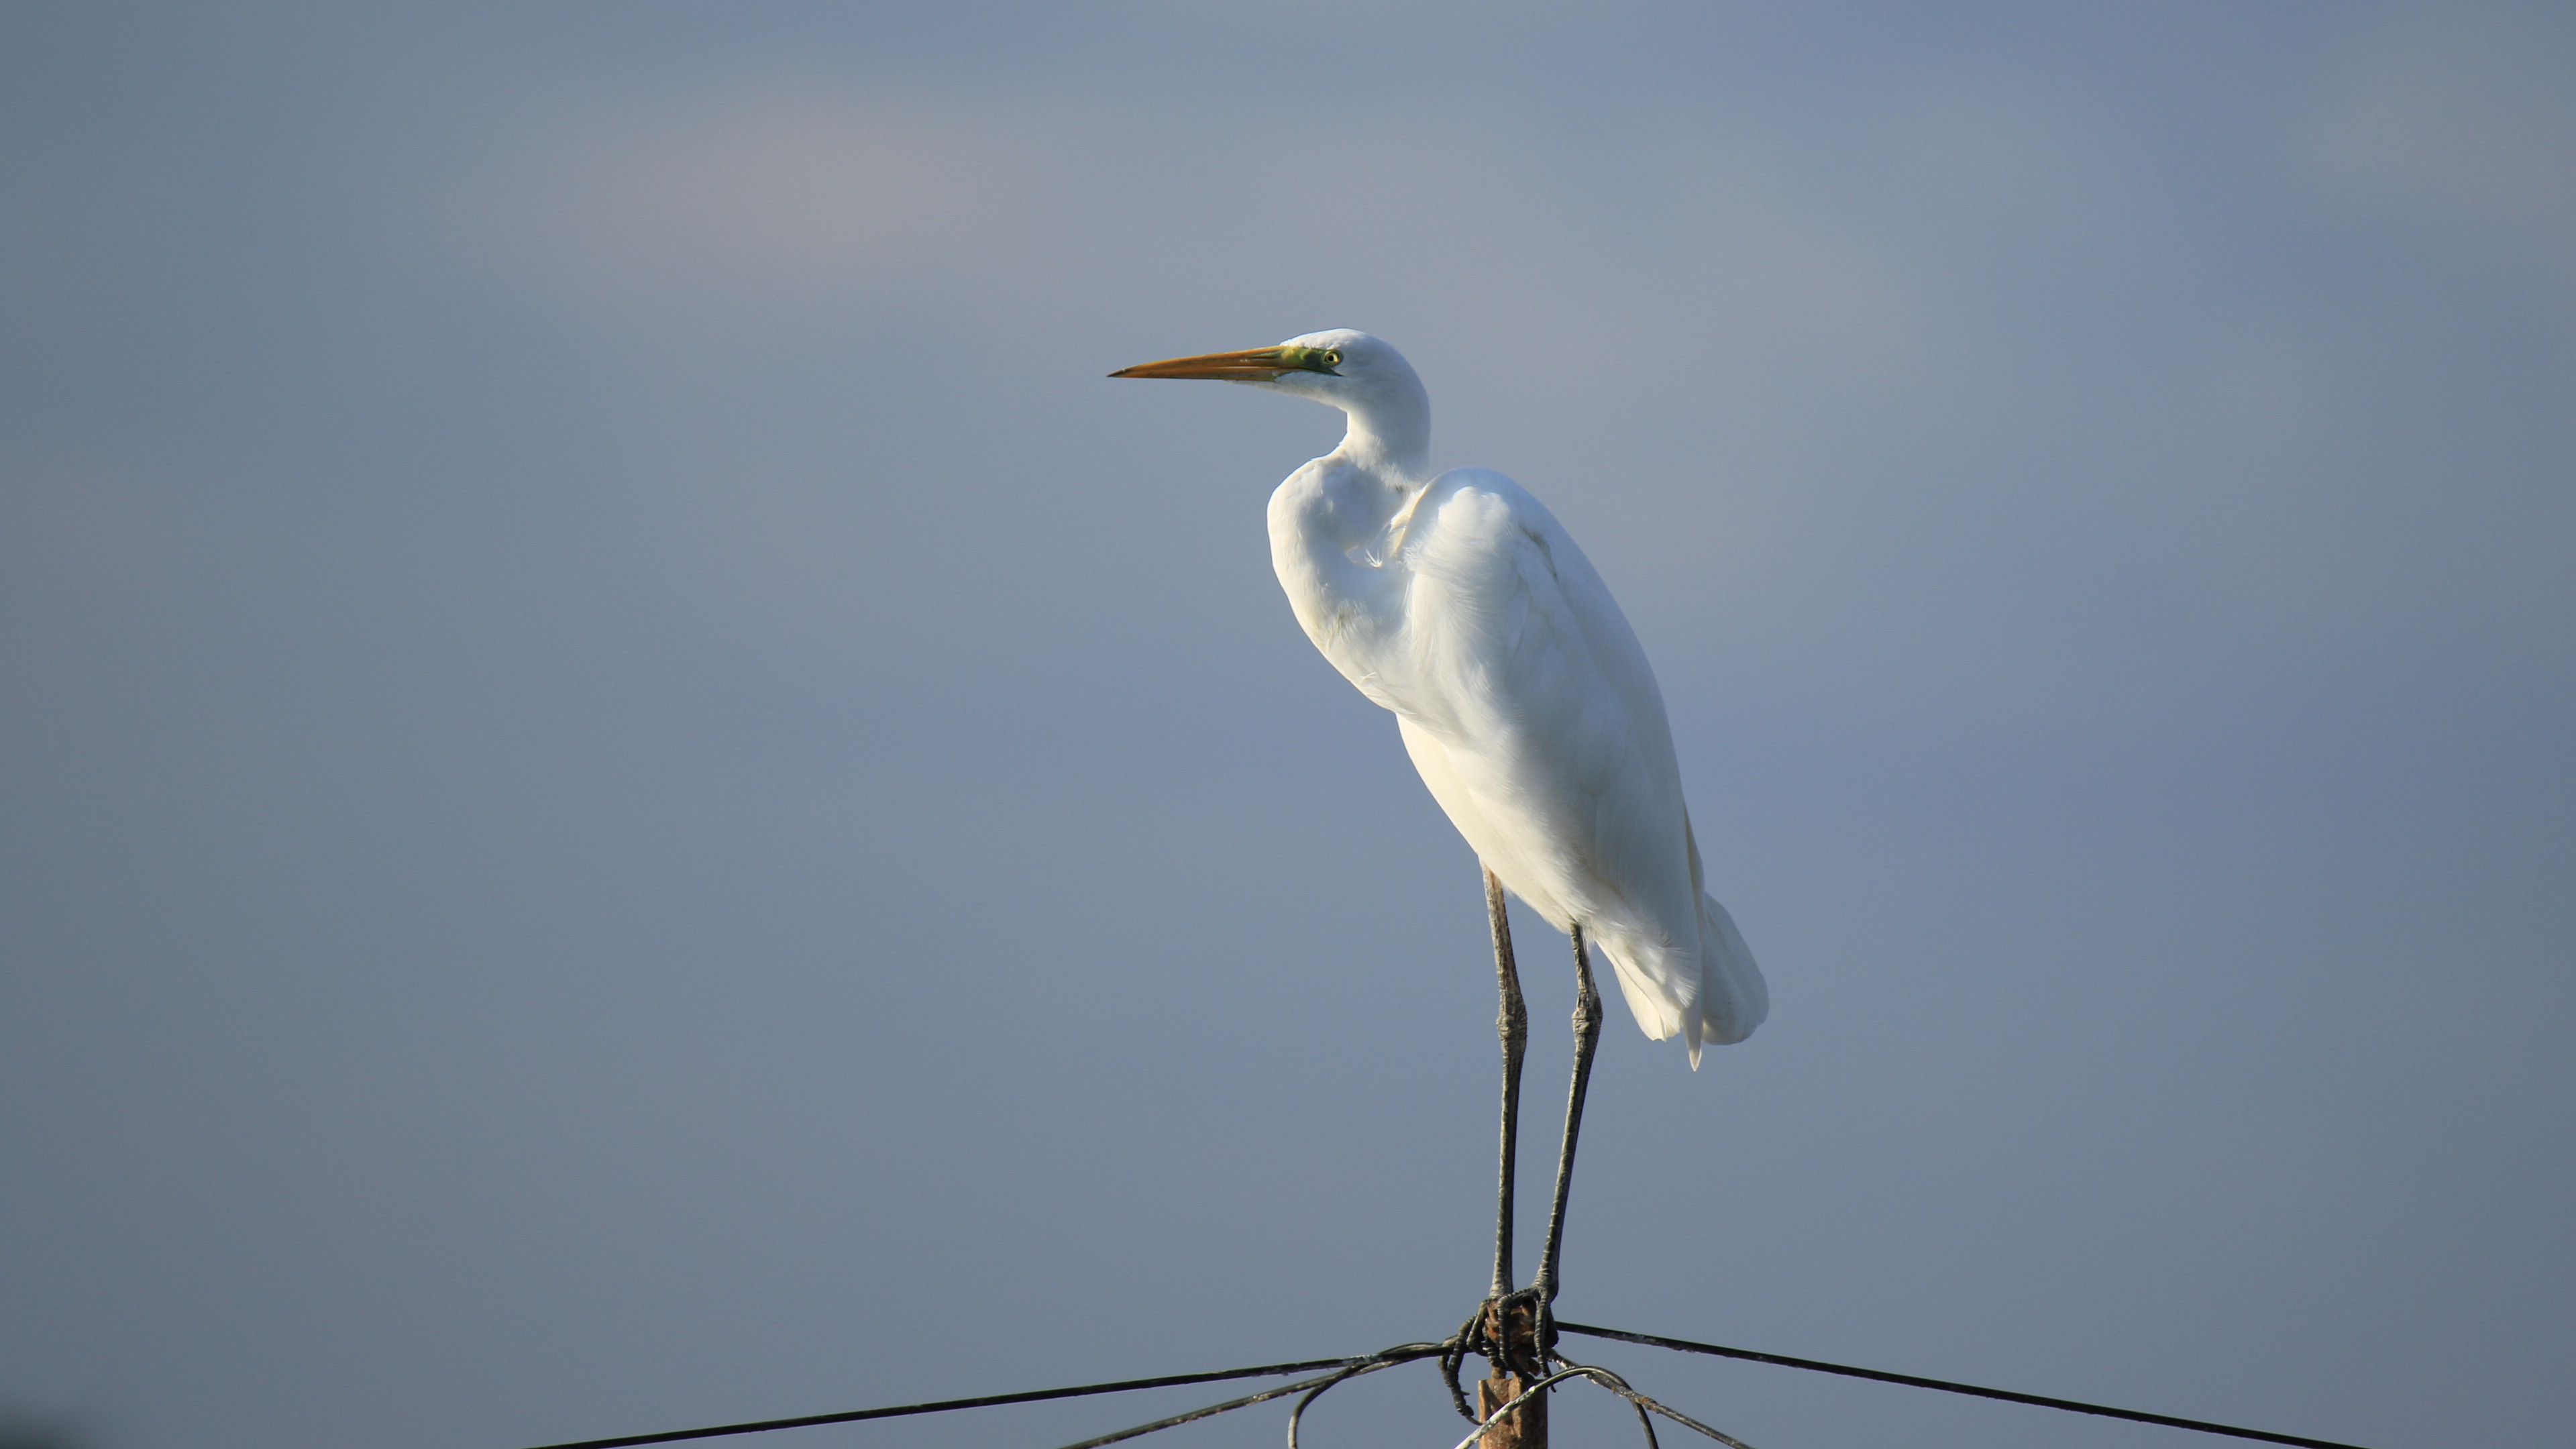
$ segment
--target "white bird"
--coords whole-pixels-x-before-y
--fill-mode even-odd
[[[1354,330],[1311,332],[1275,347],[1171,359],[1124,369],[1112,377],[1221,379],[1321,401],[1348,415],[1341,445],[1295,470],[1269,498],[1268,525],[1274,567],[1300,625],[1325,657],[1367,697],[1395,714],[1405,747],[1429,790],[1485,865],[1505,1002],[1504,1220],[1498,1228],[1497,1298],[1508,1290],[1510,1184],[1518,1053],[1511,1023],[1518,995],[1496,880],[1575,940],[1581,994],[1591,996],[1585,939],[1599,945],[1640,1028],[1653,1040],[1682,1035],[1696,1069],[1704,1042],[1737,1043],[1767,1014],[1766,984],[1727,912],[1706,890],[1661,694],[1636,636],[1592,565],[1550,511],[1509,477],[1473,467],[1429,472],[1429,399],[1412,366],[1388,343]],[[1578,1006],[1578,1064],[1540,1292],[1553,1297],[1556,1239],[1592,1036]]]

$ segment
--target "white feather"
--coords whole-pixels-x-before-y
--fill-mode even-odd
[[[1610,964],[1628,1006],[1649,1038],[1684,1035],[1696,1067],[1702,1042],[1740,1042],[1767,1014],[1767,988],[1727,911],[1707,894],[1659,688],[1633,631],[1587,558],[1546,507],[1507,476],[1465,468],[1427,478],[1429,403],[1409,365],[1382,341],[1341,330],[1295,339],[1287,346],[1333,350],[1343,359],[1335,374],[1296,371],[1260,384],[1340,406],[1351,420],[1341,447],[1295,471],[1274,494],[1268,511],[1274,567],[1311,640],[1367,697],[1396,714],[1406,748],[1436,801],[1504,885],[1562,930],[1579,924]]]

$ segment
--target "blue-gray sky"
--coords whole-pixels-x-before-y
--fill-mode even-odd
[[[205,9],[16,6],[0,26],[0,1409],[78,1422],[96,1446],[506,1445],[1345,1352],[1446,1332],[1483,1287],[1494,1012],[1473,860],[1413,778],[1390,727],[1299,636],[1266,566],[1265,492],[1337,435],[1328,411],[1239,388],[1105,381],[1122,364],[1354,325],[1404,347],[1433,390],[1436,462],[1504,469],[1545,497],[1612,582],[1660,669],[1711,873],[1771,977],[1772,1021],[1696,1074],[1615,1019],[1602,1053],[1560,1307],[1571,1318],[2389,1446],[2556,1444],[2576,1409],[2576,1052],[2576,566],[2576,30],[2561,7],[1326,4]],[[1596,1357],[1758,1445],[2163,1446],[2173,1433],[1604,1346]],[[1183,1394],[782,1436],[781,1446],[1055,1444],[1198,1399]],[[1423,1369],[1320,1407],[1316,1443],[1441,1443],[1461,1431]],[[1562,946],[1522,921],[1536,1026],[1531,1156],[1543,1158],[1565,1054]],[[1281,1415],[1259,1408],[1169,1442],[1273,1444]],[[1633,1432],[1590,1394],[1559,1403],[1560,1436]]]

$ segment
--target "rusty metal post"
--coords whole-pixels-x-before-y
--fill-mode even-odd
[[[1485,1419],[1545,1375],[1537,1346],[1535,1314],[1527,1298],[1505,1310],[1498,1304],[1488,1306],[1485,1330],[1498,1355],[1491,1361],[1491,1375],[1477,1383],[1478,1416]],[[1479,1449],[1547,1449],[1547,1400],[1544,1392],[1484,1430]]]

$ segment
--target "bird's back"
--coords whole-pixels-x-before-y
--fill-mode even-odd
[[[1545,507],[1506,476],[1462,468],[1437,477],[1392,531],[1384,564],[1402,598],[1402,621],[1373,644],[1363,689],[1397,713],[1408,750],[1437,801],[1503,883],[1562,929],[1580,922],[1610,961],[1627,1002],[1649,1037],[1686,1036],[1695,1064],[1701,1040],[1738,1041],[1763,1020],[1768,1000],[1759,974],[1726,912],[1705,893],[1662,700],[1640,644],[1593,567]]]

